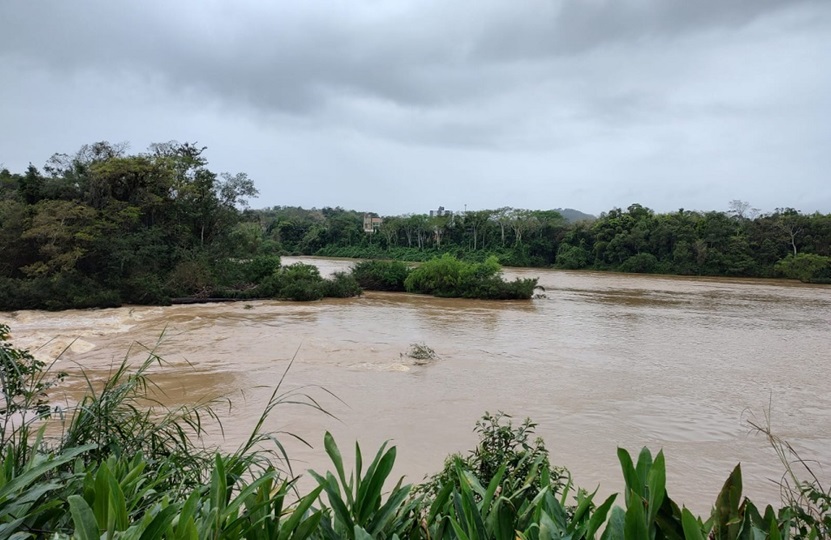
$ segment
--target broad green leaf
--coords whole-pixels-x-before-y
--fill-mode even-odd
[[[80,495],[69,495],[68,500],[76,535],[82,540],[99,540],[100,536],[100,531],[92,509],[86,501]]]
[[[628,505],[625,516],[624,530],[626,539],[643,539],[645,540],[649,538],[649,533],[646,522],[646,517],[643,504],[638,501],[639,496],[633,493],[629,496],[632,503]]]

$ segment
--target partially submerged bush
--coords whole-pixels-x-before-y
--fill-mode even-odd
[[[246,297],[266,297],[300,301],[311,301],[329,297],[343,298],[361,295],[361,288],[353,277],[345,273],[340,272],[335,274],[332,279],[326,279],[321,276],[319,270],[316,266],[299,262],[291,265],[279,268],[274,274],[264,279],[257,288],[250,291]]]
[[[405,281],[410,271],[407,265],[400,261],[369,260],[357,263],[352,270],[352,274],[362,288],[367,290],[388,291],[405,291]]]
[[[427,364],[439,358],[437,353],[430,347],[425,344],[413,343],[410,346],[406,354],[407,357],[413,359],[415,364],[422,366]],[[403,359],[404,355],[402,352],[401,356]]]
[[[446,255],[426,262],[411,271],[405,281],[406,291],[445,297],[457,297],[501,300],[518,299],[530,299],[537,284],[537,279],[517,279],[512,282],[505,282],[501,276],[501,268],[496,257],[490,257],[481,263],[470,263],[459,260],[451,255]]]
[[[797,279],[805,283],[831,283],[831,258],[813,254],[801,253],[795,255],[790,254],[775,263],[775,271],[780,275],[790,279]]]
[[[353,275],[345,272],[337,272],[329,279],[325,280],[324,285],[324,294],[326,297],[341,298],[347,298],[362,295],[362,289],[358,282]]]

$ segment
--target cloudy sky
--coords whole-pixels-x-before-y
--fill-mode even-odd
[[[727,209],[729,200],[742,199],[767,212],[781,206],[831,213],[831,0],[765,0],[396,0],[221,1],[0,0],[0,163],[18,173],[30,162],[40,167],[55,152],[73,153],[83,144],[100,140],[127,141],[136,153],[152,142],[172,140],[200,143],[214,171],[247,172],[262,194],[252,205],[340,206],[389,214],[425,212],[440,205],[456,210],[508,206],[528,208],[573,207],[593,214],[637,202],[660,211]]]

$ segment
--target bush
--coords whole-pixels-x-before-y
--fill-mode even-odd
[[[387,291],[405,291],[405,281],[410,271],[408,267],[403,262],[397,261],[370,260],[357,263],[352,270],[352,275],[361,287],[368,290]]]
[[[258,283],[267,277],[272,275],[281,267],[281,261],[279,256],[273,255],[260,255],[242,263],[243,267],[243,272],[246,280],[251,283]]]
[[[411,271],[405,281],[406,291],[443,297],[457,297],[502,300],[515,299],[530,299],[537,284],[537,279],[518,279],[512,282],[505,282],[501,276],[501,268],[495,256],[490,257],[481,263],[465,263],[448,254],[429,261]]]
[[[80,309],[99,307],[117,307],[121,305],[121,298],[118,292],[107,288],[93,279],[74,271],[68,271],[53,276],[30,279],[0,279],[0,310],[44,309],[49,310]]]
[[[170,295],[174,297],[189,296],[200,296],[205,297],[210,296],[215,284],[212,270],[206,258],[191,258],[179,262],[170,273],[167,282],[167,289]]]
[[[274,275],[273,292],[272,296],[279,298],[300,301],[307,301],[318,300],[324,297],[324,281],[316,266],[300,263],[296,263],[279,269]]]
[[[361,295],[362,289],[358,282],[353,275],[345,272],[336,272],[331,279],[324,280],[324,294],[327,297],[342,298],[347,298]]]
[[[546,475],[550,480],[548,486],[555,494],[565,489],[566,470],[562,468],[550,466],[549,453],[542,439],[534,436],[536,424],[527,418],[518,426],[513,425],[510,416],[500,412],[495,415],[487,413],[477,422],[474,430],[479,436],[479,441],[475,449],[466,456],[452,455],[446,459],[444,469],[419,487],[421,491],[434,496],[446,483],[459,481],[453,469],[460,462],[464,470],[472,473],[483,486],[487,486],[502,466],[506,467],[501,484],[503,493],[513,493],[530,481],[527,494],[532,499],[543,487],[543,479]],[[549,475],[541,474],[544,469]]]
[[[238,296],[242,298],[268,297],[299,301],[311,301],[329,297],[346,298],[360,295],[362,291],[356,280],[349,274],[342,272],[336,273],[332,279],[324,279],[316,266],[302,263],[296,263],[279,269],[274,274],[264,279],[259,286]]]
[[[831,282],[831,258],[813,254],[800,253],[796,255],[789,255],[775,263],[775,271],[780,275],[790,279],[797,279],[804,283],[827,283]]]
[[[586,268],[589,264],[589,254],[583,247],[570,245],[563,242],[560,247],[556,259],[556,266],[565,269],[579,269]]]
[[[618,270],[622,272],[637,273],[650,273],[654,272],[658,262],[657,258],[653,255],[649,253],[640,253],[630,257],[619,266]]]

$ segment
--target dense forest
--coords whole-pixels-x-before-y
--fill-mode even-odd
[[[478,263],[494,256],[504,265],[716,276],[783,277],[823,283],[831,282],[831,214],[806,215],[789,208],[763,214],[741,201],[732,201],[728,212],[682,210],[661,215],[638,204],[605,212],[598,219],[569,222],[558,211],[504,208],[432,215],[385,216],[365,233],[363,212],[335,208],[305,209],[287,206],[250,210],[247,201],[258,194],[253,182],[246,174],[214,173],[197,144],[171,142],[151,145],[147,152],[132,154],[122,145],[100,142],[82,147],[75,155],[55,154],[41,170],[32,165],[22,172],[0,171],[0,309],[106,306],[124,303],[164,303],[177,296],[205,296],[222,289],[241,290],[279,268],[279,254],[319,255],[424,261],[446,253]]]

